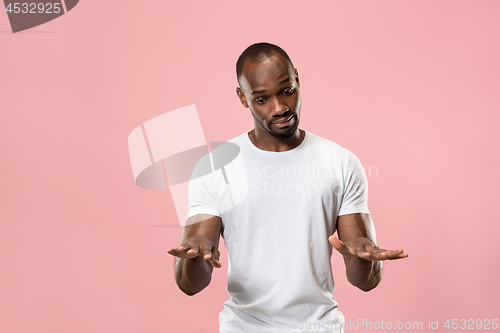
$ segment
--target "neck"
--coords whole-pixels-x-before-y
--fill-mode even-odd
[[[252,143],[258,148],[265,151],[280,152],[291,150],[295,148],[301,144],[305,137],[305,131],[297,129],[291,139],[286,141],[280,140],[268,134],[264,133],[260,133],[254,129],[247,133]]]

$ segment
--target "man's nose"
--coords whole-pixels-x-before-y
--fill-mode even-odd
[[[288,106],[284,103],[278,98],[276,98],[274,103],[273,108],[272,116],[278,116],[282,115],[289,110]]]

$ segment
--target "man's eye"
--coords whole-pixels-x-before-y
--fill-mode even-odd
[[[295,89],[288,89],[283,91],[283,95],[289,95],[293,94],[293,93]]]
[[[259,104],[263,104],[267,101],[263,98],[259,98],[254,101]]]

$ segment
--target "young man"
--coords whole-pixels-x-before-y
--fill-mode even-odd
[[[229,141],[239,147],[240,166],[223,168],[207,177],[195,178],[190,185],[190,212],[182,234],[180,247],[167,251],[176,257],[175,276],[179,288],[190,296],[198,293],[209,284],[213,267],[220,267],[218,246],[220,234],[224,237],[229,256],[228,291],[230,297],[220,315],[220,332],[341,332],[344,319],[333,296],[334,286],[330,261],[333,247],[344,256],[347,277],[351,284],[365,291],[375,288],[382,278],[382,261],[404,258],[409,255],[401,249],[390,251],[377,248],[374,229],[367,206],[367,180],[359,160],[349,151],[332,142],[298,128],[301,108],[299,75],[287,54],[278,46],[266,43],[250,45],[237,61],[238,96],[244,107],[249,108],[254,118],[255,128]],[[243,185],[230,188],[226,185],[239,182]],[[336,230],[339,238],[332,236]]]

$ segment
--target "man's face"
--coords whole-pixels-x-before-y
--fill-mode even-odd
[[[243,68],[240,80],[240,86],[237,90],[238,95],[243,105],[251,110],[254,119],[255,129],[257,133],[271,136],[281,141],[288,141],[293,139],[298,128],[300,115],[301,102],[300,97],[298,73],[285,58],[276,53],[262,62],[245,62]]]

